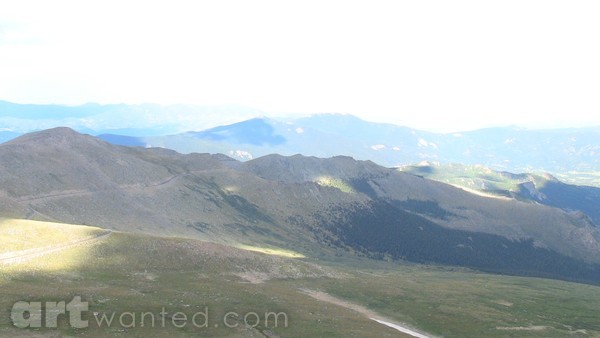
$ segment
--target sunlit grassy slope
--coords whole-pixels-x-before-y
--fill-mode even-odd
[[[446,183],[492,194],[497,194],[502,196],[506,196],[511,192],[517,192],[520,184],[526,181],[526,178],[512,177],[500,173],[483,166],[475,165],[449,164],[444,165],[426,165],[406,166],[399,168],[402,171],[422,176],[427,178]]]
[[[513,175],[496,171],[481,165],[450,164],[434,165],[426,164],[428,165],[411,165],[400,167],[399,170],[442,182],[471,189],[493,193],[504,196],[511,192],[518,192],[519,188],[519,184],[529,181],[533,181],[542,186],[546,181],[543,176],[543,173],[533,174],[521,174]],[[600,172],[584,172],[571,171],[567,172],[557,173],[552,174],[563,182],[576,185],[600,187]]]
[[[57,223],[35,221],[31,220],[11,219],[0,218],[0,255],[5,254],[9,252],[35,249],[72,242],[95,236],[102,234],[105,230],[95,227]]]
[[[164,238],[117,232],[101,240],[65,249],[25,263],[0,268],[0,336],[121,336],[128,335],[140,337],[175,336],[249,337],[398,337],[399,333],[350,309],[316,300],[299,291],[305,289],[327,292],[337,297],[363,306],[393,320],[438,336],[453,337],[504,337],[508,336],[585,337],[600,335],[600,287],[550,280],[490,275],[459,269],[431,267],[342,258],[337,262],[318,265],[310,258],[291,258],[248,251],[217,244],[188,239]],[[148,311],[158,314],[164,306],[169,315],[179,311],[190,314],[209,308],[210,326],[206,328],[186,327],[140,327],[130,328],[98,326],[90,316],[90,328],[79,330],[67,327],[65,318],[61,319],[59,329],[23,330],[11,327],[9,311],[15,301],[68,301],[78,295],[90,302],[90,311],[100,313]],[[275,327],[273,322],[262,323],[255,328],[244,327],[228,328],[222,324],[222,316],[230,310],[243,315],[250,312],[259,313],[263,320],[265,312],[286,312],[289,318],[289,327]],[[90,229],[64,225],[63,232],[76,232]],[[21,235],[23,241],[28,240],[28,235]]]
[[[235,247],[245,250],[262,253],[270,255],[292,258],[306,258],[306,256],[302,254],[289,250],[277,248],[262,247],[246,245],[240,244]]]
[[[314,181],[318,184],[322,186],[332,187],[337,189],[343,192],[352,194],[357,192],[352,187],[352,186],[346,182],[341,179],[329,176],[320,176]]]

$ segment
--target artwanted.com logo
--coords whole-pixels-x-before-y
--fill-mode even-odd
[[[265,312],[260,314],[255,312],[248,312],[244,314],[240,314],[234,311],[227,312],[222,318],[211,325],[208,306],[202,310],[194,313],[176,312],[167,312],[163,306],[159,313],[130,311],[124,312],[93,312],[92,325],[99,327],[117,327],[130,329],[139,327],[162,328],[169,326],[176,328],[184,328],[191,324],[196,328],[221,327],[233,328],[244,326],[253,328],[259,326],[266,328],[288,327],[288,315],[284,312]],[[63,301],[31,302],[18,302],[13,305],[11,313],[11,319],[14,325],[19,328],[58,328],[59,318],[62,316],[68,319],[68,325],[73,328],[81,329],[90,328],[90,320],[83,319],[89,316],[89,303],[82,300],[81,296],[76,296],[69,302]]]

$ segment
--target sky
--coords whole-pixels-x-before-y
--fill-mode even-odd
[[[20,103],[50,103],[76,105],[89,102],[138,104],[142,103],[212,105],[239,105],[259,109],[269,116],[291,116],[321,113],[349,113],[372,121],[392,123],[426,130],[448,132],[503,125],[515,125],[533,128],[600,126],[600,1],[400,1],[329,1],[260,1],[183,1],[179,0],[157,1],[65,1],[0,0],[0,99]]]

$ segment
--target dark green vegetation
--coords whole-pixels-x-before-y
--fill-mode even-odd
[[[0,291],[3,296],[0,302],[0,336],[53,336],[58,330],[48,328],[39,330],[14,328],[9,320],[12,304],[18,301],[68,301],[79,295],[91,305],[84,319],[89,321],[89,328],[75,329],[69,327],[67,317],[62,315],[58,331],[64,335],[113,336],[131,335],[138,337],[189,336],[258,337],[273,334],[298,337],[305,336],[370,336],[395,337],[395,333],[390,329],[343,308],[333,308],[324,313],[320,303],[300,293],[292,281],[326,280],[337,277],[340,273],[305,262],[260,254],[215,244],[193,240],[160,238],[120,233],[115,233],[109,238],[98,243],[72,248],[21,264],[0,267]],[[208,326],[204,327],[204,318],[200,316],[197,322],[201,327],[194,326],[191,322],[184,328],[176,328],[171,322],[175,312],[183,312],[190,316],[199,312],[208,313]],[[118,320],[123,312],[136,312],[137,324],[134,328],[123,327]],[[251,312],[259,314],[261,324],[253,328],[244,325],[243,316]],[[99,316],[117,313],[113,325],[98,324],[93,313]],[[140,325],[141,313],[152,312],[157,320],[153,328],[147,320],[145,328]],[[273,317],[265,318],[270,312],[287,314],[288,326],[282,316],[276,325]],[[238,326],[234,328],[226,327],[223,320],[225,314],[234,311],[240,316],[228,318],[228,324]],[[165,328],[161,323],[163,306],[167,313]],[[290,283],[282,285],[270,282],[270,278]],[[252,316],[251,327],[257,322]],[[128,316],[124,323],[132,323]]]
[[[162,238],[136,234],[115,233],[100,241],[52,253],[36,260],[0,267],[0,335],[37,337],[72,336],[104,337],[111,336],[157,337],[162,336],[261,337],[399,337],[400,333],[373,321],[365,315],[351,309],[358,304],[393,322],[406,324],[436,336],[455,337],[535,337],[594,336],[600,334],[600,322],[597,317],[600,301],[600,289],[594,286],[542,279],[491,275],[461,269],[379,262],[357,258],[342,258],[337,263],[320,261],[318,266],[313,259],[293,259],[250,252],[208,242],[177,238]],[[88,329],[69,328],[66,317],[60,316],[59,329],[17,329],[11,325],[8,314],[15,301],[68,301],[79,295],[91,305],[84,319],[91,321]],[[122,328],[117,319],[124,312],[150,312],[157,315],[156,327],[138,325],[134,328]],[[175,311],[191,315],[208,309],[208,327],[197,328],[192,325],[177,329],[171,324]],[[301,289],[325,292],[346,302],[346,306],[335,305],[307,296]],[[244,326],[241,316],[251,312],[259,314],[262,323],[254,328]],[[272,316],[266,323],[264,313],[283,312],[288,315],[288,327],[282,326],[283,316],[276,326]],[[98,325],[93,316],[94,311],[99,316],[117,314],[113,326]],[[222,318],[230,310],[241,315],[237,319],[230,317],[229,324],[241,324],[236,328],[225,328]],[[162,307],[167,311],[165,328],[160,324]]]
[[[582,337],[597,336],[600,325],[597,287],[542,279],[491,275],[451,269],[415,266],[394,268],[390,266],[386,269],[359,269],[350,281],[331,280],[319,287],[323,290],[344,299],[362,304],[384,315],[410,324],[434,335],[448,337]]]

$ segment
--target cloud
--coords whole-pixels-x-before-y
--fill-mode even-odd
[[[41,43],[41,38],[31,31],[27,29],[23,26],[10,21],[0,21],[0,45],[16,46],[19,45],[35,45]]]
[[[589,42],[598,40],[600,3],[593,1],[583,1],[568,5],[552,1],[506,1],[498,2],[464,1],[403,2],[397,1],[350,2],[346,1],[304,2],[258,1],[184,1],[154,2],[109,0],[100,2],[19,0],[8,6],[0,5],[0,99],[31,103],[136,103],[151,102],[163,104],[187,103],[205,105],[238,104],[254,107],[273,114],[296,112],[308,113],[347,112],[376,122],[390,122],[426,130],[455,131],[518,123],[536,127],[600,123],[598,93],[600,89],[600,45]]]

